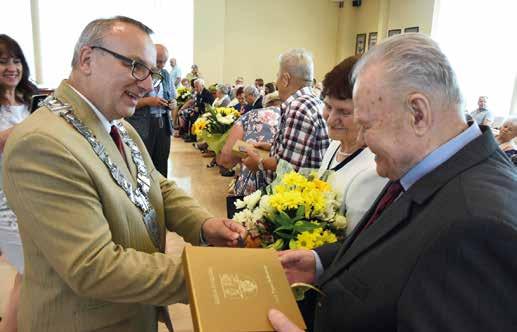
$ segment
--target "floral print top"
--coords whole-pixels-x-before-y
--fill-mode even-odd
[[[243,141],[254,143],[263,142],[271,144],[275,135],[278,131],[280,115],[280,109],[275,107],[265,108],[251,110],[240,117],[237,121],[243,128],[244,134]],[[241,172],[235,183],[235,195],[247,195],[266,185],[266,180],[264,174],[259,171],[255,173],[251,171],[242,164]]]

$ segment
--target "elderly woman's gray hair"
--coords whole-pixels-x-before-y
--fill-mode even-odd
[[[229,93],[229,89],[227,85],[222,84],[218,84],[216,87],[217,91],[219,91],[221,94],[226,95]]]
[[[308,83],[312,85],[314,67],[312,55],[308,50],[300,48],[289,50],[281,55],[280,56],[280,69],[289,73],[292,77]]]
[[[245,95],[251,95],[255,97],[258,97],[260,94],[259,90],[254,86],[250,85],[249,85],[245,87],[243,92],[244,92]]]
[[[352,81],[355,82],[357,78],[364,70],[372,65],[379,65],[383,73],[383,79],[385,86],[394,91],[418,91],[430,97],[432,96],[440,98],[443,105],[454,106],[460,111],[463,103],[463,99],[456,76],[447,58],[436,42],[426,35],[418,33],[409,33],[391,37],[377,45],[365,54],[356,65],[352,74]]]
[[[142,23],[129,17],[121,16],[117,16],[107,19],[97,19],[90,22],[83,30],[74,48],[74,52],[72,60],[72,67],[75,67],[78,63],[81,49],[86,46],[103,46],[103,40],[107,32],[117,23],[126,23],[135,26],[148,35],[153,34],[153,31],[148,27]]]

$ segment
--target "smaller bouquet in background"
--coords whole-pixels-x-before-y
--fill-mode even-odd
[[[192,96],[191,90],[185,87],[181,86],[182,87],[178,87],[176,91],[177,93],[176,102],[177,100],[178,109],[182,107],[185,102],[189,100]]]
[[[241,114],[233,108],[223,107],[214,107],[206,105],[207,112],[203,114],[196,120],[192,126],[193,133],[201,140],[207,143],[210,150],[214,151],[217,155],[221,151],[228,137],[230,129]]]
[[[281,161],[277,170],[277,179],[263,191],[257,191],[235,202],[236,208],[242,210],[234,215],[234,220],[244,225],[248,231],[247,247],[271,247],[278,250],[303,248],[312,249],[344,238],[347,224],[344,216],[338,213],[339,205],[337,195],[326,181],[319,179],[315,171],[307,170],[296,172],[285,161]]]

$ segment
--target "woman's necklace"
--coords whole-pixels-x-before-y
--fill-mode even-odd
[[[337,155],[345,158],[353,154],[353,152],[350,153],[342,152],[340,147],[338,151],[337,150]]]

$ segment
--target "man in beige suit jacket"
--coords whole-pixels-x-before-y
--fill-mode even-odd
[[[133,114],[138,99],[150,91],[159,78],[152,70],[156,61],[156,51],[146,26],[129,18],[118,17],[111,19],[95,20],[86,27],[76,45],[70,79],[63,81],[52,97],[24,123],[16,127],[5,148],[4,161],[5,190],[10,204],[18,217],[19,228],[24,247],[25,267],[18,318],[20,331],[157,331],[157,307],[187,300],[182,267],[179,259],[162,253],[166,229],[177,232],[190,242],[197,245],[202,240],[213,245],[236,245],[239,236],[244,236],[244,229],[230,220],[214,218],[174,184],[165,178],[155,169],[143,143],[133,128],[121,119]],[[116,144],[117,139],[109,136],[114,127],[118,128],[119,151]]]

